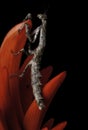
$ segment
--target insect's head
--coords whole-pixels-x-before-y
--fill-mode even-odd
[[[47,15],[45,13],[43,14],[38,14],[37,17],[41,20],[46,20],[47,19]]]
[[[24,19],[23,21],[27,20],[31,20],[32,18],[32,14],[30,13],[28,13]]]

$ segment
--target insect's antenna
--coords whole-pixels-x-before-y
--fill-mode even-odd
[[[47,14],[50,7],[49,3],[48,6],[44,11],[44,14]]]

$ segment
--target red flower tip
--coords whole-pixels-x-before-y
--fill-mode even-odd
[[[62,122],[54,127],[52,130],[62,130],[66,127],[67,123],[65,120],[64,122]]]
[[[50,130],[52,128],[54,121],[54,119],[52,118],[46,122],[43,127],[46,128],[46,127]]]

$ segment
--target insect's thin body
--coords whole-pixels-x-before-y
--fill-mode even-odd
[[[39,14],[38,17],[41,21],[43,23],[32,32],[34,33],[30,33],[30,32],[29,28],[27,24],[25,24],[25,29],[27,38],[28,38],[30,43],[29,44],[28,50],[28,54],[33,54],[33,57],[31,61],[29,62],[28,63],[25,68],[21,75],[19,76],[22,77],[29,66],[30,66],[31,70],[31,84],[33,89],[33,93],[36,101],[40,110],[44,108],[45,107],[44,103],[44,99],[42,95],[41,86],[42,85],[40,81],[41,74],[40,73],[40,66],[41,60],[43,53],[46,43],[46,22],[47,24],[46,19],[46,15],[44,14]],[[30,44],[31,44],[35,42],[39,33],[40,31],[39,42],[38,47],[36,49],[32,50],[31,51]],[[16,53],[17,55],[21,52],[23,52],[26,50],[22,49],[20,51]],[[31,35],[33,35],[34,36],[32,40]]]

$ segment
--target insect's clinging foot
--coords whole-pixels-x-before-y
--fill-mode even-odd
[[[11,49],[11,53],[15,56],[21,53],[18,52],[15,52],[12,50]]]
[[[11,52],[14,56],[15,54],[15,56],[20,54],[21,53],[25,52],[24,48],[23,48],[17,52],[14,52],[12,49]]]
[[[40,99],[37,103],[39,108],[39,110],[43,110],[45,107],[44,103],[44,99]]]

